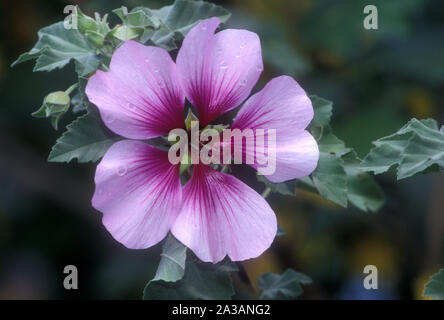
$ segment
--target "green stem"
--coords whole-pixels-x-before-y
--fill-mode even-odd
[[[72,85],[66,90],[65,91],[66,94],[69,95],[73,92],[72,91],[78,87],[78,83],[76,83]]]
[[[108,66],[107,66],[103,63],[101,63],[101,65],[104,70],[104,71],[108,72],[109,70]]]
[[[261,193],[263,194],[261,194],[264,199],[266,199],[269,195],[271,193],[271,189],[270,187],[266,187],[264,191]]]

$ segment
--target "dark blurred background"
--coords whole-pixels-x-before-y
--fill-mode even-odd
[[[0,6],[0,192],[0,299],[94,298],[101,299],[140,298],[144,286],[153,276],[159,260],[159,246],[141,251],[129,250],[113,240],[101,223],[101,215],[91,207],[90,201],[94,188],[93,180],[95,164],[59,164],[45,162],[48,153],[67,123],[66,118],[56,133],[48,121],[33,118],[29,114],[39,108],[46,93],[67,88],[76,81],[73,65],[50,73],[32,73],[33,63],[29,62],[11,69],[10,65],[21,53],[29,50],[36,42],[38,29],[64,19],[63,9],[66,4],[77,4],[90,16],[95,10],[103,14],[123,5],[130,8],[140,5],[158,8],[173,1],[102,0],[61,1],[2,0]],[[333,127],[336,134],[363,157],[367,153],[373,140],[396,131],[411,117],[434,117],[442,126],[444,114],[444,2],[433,0],[335,0],[269,0],[215,1],[234,13],[227,26],[253,30],[261,37],[265,69],[256,91],[274,76],[285,74],[293,76],[306,91],[334,101]],[[386,205],[377,213],[365,213],[353,208],[345,209],[324,201],[318,196],[300,191],[296,197],[272,195],[269,200],[287,234],[277,239],[272,248],[260,257],[244,264],[251,281],[255,284],[258,276],[267,271],[281,272],[290,267],[307,274],[314,280],[302,297],[307,299],[350,298],[400,299],[421,297],[422,289],[430,274],[443,267],[444,175],[421,175],[397,183],[393,172],[377,177],[386,195]],[[368,264],[377,265],[379,273],[379,290],[369,291],[363,288],[363,267]],[[364,18],[363,9],[366,4],[375,4],[379,13],[379,30],[364,30],[362,23]],[[63,267],[71,263],[79,269],[79,290],[63,289]],[[260,191],[265,187],[258,183],[254,186]]]

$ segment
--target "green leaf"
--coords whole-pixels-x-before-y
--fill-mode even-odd
[[[134,39],[139,37],[143,32],[143,31],[138,28],[134,28],[124,25],[118,27],[112,31],[112,35],[116,38],[122,41],[125,41]]]
[[[312,180],[314,185],[317,189],[321,196],[342,206],[347,207],[347,180],[346,173],[344,169],[344,162],[341,157],[333,153],[327,153],[323,151],[320,144],[320,155],[317,168],[312,175]]]
[[[152,34],[154,30],[159,28],[161,24],[160,19],[152,14],[148,8],[137,7],[130,12],[129,13],[126,7],[122,6],[122,7],[112,11],[122,20],[123,24],[122,26],[117,26],[112,32],[113,36],[120,40],[124,41],[137,38],[147,33]],[[141,42],[146,43],[146,36]]]
[[[258,285],[263,291],[259,299],[269,300],[294,299],[300,296],[303,292],[302,285],[311,284],[312,280],[304,274],[295,271],[291,269],[287,269],[282,275],[270,273],[266,273],[261,276],[258,281]]]
[[[326,199],[334,202],[344,207],[348,206],[349,201],[358,208],[364,211],[370,211],[375,212],[379,210],[384,202],[384,197],[382,191],[373,178],[360,168],[360,161],[356,154],[353,150],[346,148],[344,143],[331,133],[330,129],[326,128],[324,133],[319,143],[320,156],[317,168],[311,176],[314,185],[322,196]]]
[[[321,196],[342,206],[346,207],[348,202],[347,197],[347,182],[346,173],[344,169],[344,162],[341,156],[349,152],[344,143],[334,135],[331,132],[330,127],[325,128],[321,138],[318,142],[319,150],[319,159],[317,167],[311,176],[313,185],[318,191]]]
[[[185,272],[186,252],[187,248],[183,244],[177,240],[170,233],[165,241],[162,249],[161,258],[155,277],[150,281],[157,281],[162,280],[168,282],[174,282],[179,280],[183,277]]]
[[[440,271],[430,277],[430,281],[426,284],[424,289],[423,296],[428,297],[433,299],[444,300],[444,269],[440,269]]]
[[[128,13],[126,17],[126,21],[129,26],[146,28],[148,27],[156,29],[160,27],[161,23],[160,19],[157,17],[153,15],[148,11],[140,9],[136,9]]]
[[[332,154],[330,155],[335,156],[342,156],[350,152],[351,150],[350,148],[346,148],[345,143],[333,134],[331,128],[326,126],[323,130],[322,137],[318,142],[320,152]]]
[[[270,187],[272,192],[279,193],[285,195],[295,195],[296,180],[287,181],[283,183],[273,183],[268,180],[262,175],[257,175],[257,180],[264,183],[266,187]]]
[[[366,171],[373,171],[376,175],[387,171],[393,166],[397,166],[397,179],[403,179],[409,177],[421,172],[440,171],[440,167],[444,167],[444,133],[438,130],[438,126],[435,120],[431,119],[422,120],[412,119],[403,127],[395,133],[389,136],[379,139],[372,144],[376,145],[364,159],[361,168]]]
[[[71,99],[72,111],[74,113],[78,113],[86,111],[89,105],[89,102],[87,97],[85,93],[85,89],[87,84],[88,79],[83,77],[79,77],[78,82],[78,89]]]
[[[128,11],[127,7],[123,6],[121,7],[113,10],[113,11],[121,20],[121,21],[125,23],[126,21],[126,17],[128,13]]]
[[[49,154],[48,161],[53,162],[69,162],[73,159],[76,158],[78,162],[85,162],[96,161],[102,157],[108,149],[117,139],[117,138],[104,128],[99,117],[95,112],[89,111],[89,112],[81,116],[67,126],[67,130],[63,134],[57,141]]]
[[[84,35],[93,46],[97,48],[102,48],[104,44],[105,38],[107,37],[111,30],[107,21],[108,14],[106,14],[101,18],[99,14],[95,12],[95,19],[86,15],[82,12],[78,6],[76,6],[76,13],[78,21],[78,29],[80,33]]]
[[[143,299],[156,300],[174,300],[197,299],[213,300],[214,299],[230,299],[234,292],[231,281],[230,272],[236,270],[224,261],[219,264],[203,263],[187,261],[186,266],[186,270],[184,278],[176,282],[172,282],[159,281],[151,282],[145,287],[144,292]]]
[[[222,7],[217,5],[202,1],[198,1],[176,0],[172,5],[166,6],[156,10],[152,10],[145,8],[136,8],[132,11],[142,10],[158,18],[162,21],[160,29],[146,36],[144,40],[150,40],[155,44],[169,50],[176,49],[175,41],[180,39],[185,36],[192,27],[202,20],[213,17],[218,17],[222,22],[226,22],[232,14]]]
[[[343,157],[345,170],[347,178],[347,196],[349,201],[358,208],[364,211],[370,211],[375,212],[379,210],[384,203],[384,195],[381,189],[374,179],[360,168],[360,161],[355,152],[354,151],[347,154]]]
[[[89,55],[91,56],[86,56],[81,60],[83,61],[75,61],[75,70],[78,75],[83,76],[88,75],[96,71],[100,63],[100,62],[99,58],[95,55]]]
[[[34,71],[51,71],[57,68],[61,68],[67,65],[72,59],[85,66],[80,69],[82,73],[79,75],[86,75],[93,72],[98,66],[100,61],[93,48],[90,45],[82,36],[78,30],[70,29],[65,29],[62,21],[41,29],[38,33],[38,41],[34,47],[28,52],[20,56],[12,65],[12,67],[19,63],[33,59],[37,59],[34,69]]]
[[[315,95],[313,95],[309,97],[311,99],[314,110],[314,115],[313,119],[310,124],[310,127],[316,127],[325,126],[329,125],[332,115],[333,104],[332,102],[322,98]]]
[[[92,18],[84,14],[79,7],[80,6],[76,6],[76,10],[75,15],[77,18],[77,23],[78,29],[81,34],[85,34],[87,32],[93,31],[97,31],[99,28],[98,22],[96,21]]]

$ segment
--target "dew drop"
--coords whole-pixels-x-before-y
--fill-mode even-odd
[[[105,121],[108,123],[110,123],[114,121],[114,116],[111,114],[109,114],[105,116]]]
[[[128,169],[124,166],[118,166],[117,170],[117,174],[118,176],[122,176],[126,174],[127,170]]]
[[[263,69],[262,65],[258,64],[256,67],[257,72],[258,71],[262,71]]]
[[[145,63],[149,63],[151,61],[148,59],[149,58],[145,59]]]
[[[165,89],[165,82],[161,80],[158,81],[158,86],[163,89],[164,87]]]
[[[154,67],[153,70],[153,72],[158,73],[159,71],[160,70],[156,67]]]
[[[243,41],[240,45],[241,50],[242,49],[245,48],[246,45]]]
[[[226,62],[222,62],[220,65],[220,69],[222,69],[223,70],[228,68],[228,64],[227,66]]]
[[[238,52],[235,56],[236,58],[240,58],[241,56],[241,52]]]
[[[243,79],[239,81],[239,85],[241,86],[245,86],[247,82],[246,79]]]
[[[207,25],[206,24],[202,24],[201,27],[202,30],[206,30],[207,29]]]
[[[128,105],[127,105],[130,110],[134,111],[136,108],[136,106],[134,104],[128,103]]]

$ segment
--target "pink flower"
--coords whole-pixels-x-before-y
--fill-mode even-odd
[[[257,257],[270,246],[276,234],[277,226],[275,214],[265,200],[251,188],[233,176],[216,171],[203,164],[194,165],[191,179],[182,187],[180,180],[179,167],[168,162],[168,153],[140,141],[124,140],[114,144],[105,155],[97,168],[95,179],[96,188],[92,201],[93,206],[103,213],[103,223],[114,238],[129,248],[138,249],[147,248],[161,241],[169,231],[203,261],[219,262],[227,255],[234,261]],[[184,105],[185,97],[196,107],[201,125],[205,126],[221,115],[242,103],[249,95],[263,68],[259,38],[256,34],[245,30],[225,30],[214,34],[220,19],[212,18],[199,23],[188,33],[174,63],[167,51],[157,47],[145,46],[133,41],[126,41],[113,55],[109,72],[98,71],[88,82],[86,92],[91,102],[97,106],[106,125],[116,133],[130,139],[148,139],[167,134],[172,129],[184,127]],[[261,91],[246,100],[231,128],[276,129],[276,172],[266,178],[274,183],[307,176],[316,168],[318,157],[318,148],[314,139],[305,129],[313,117],[313,107],[303,89],[291,77],[284,76],[272,79]]]

